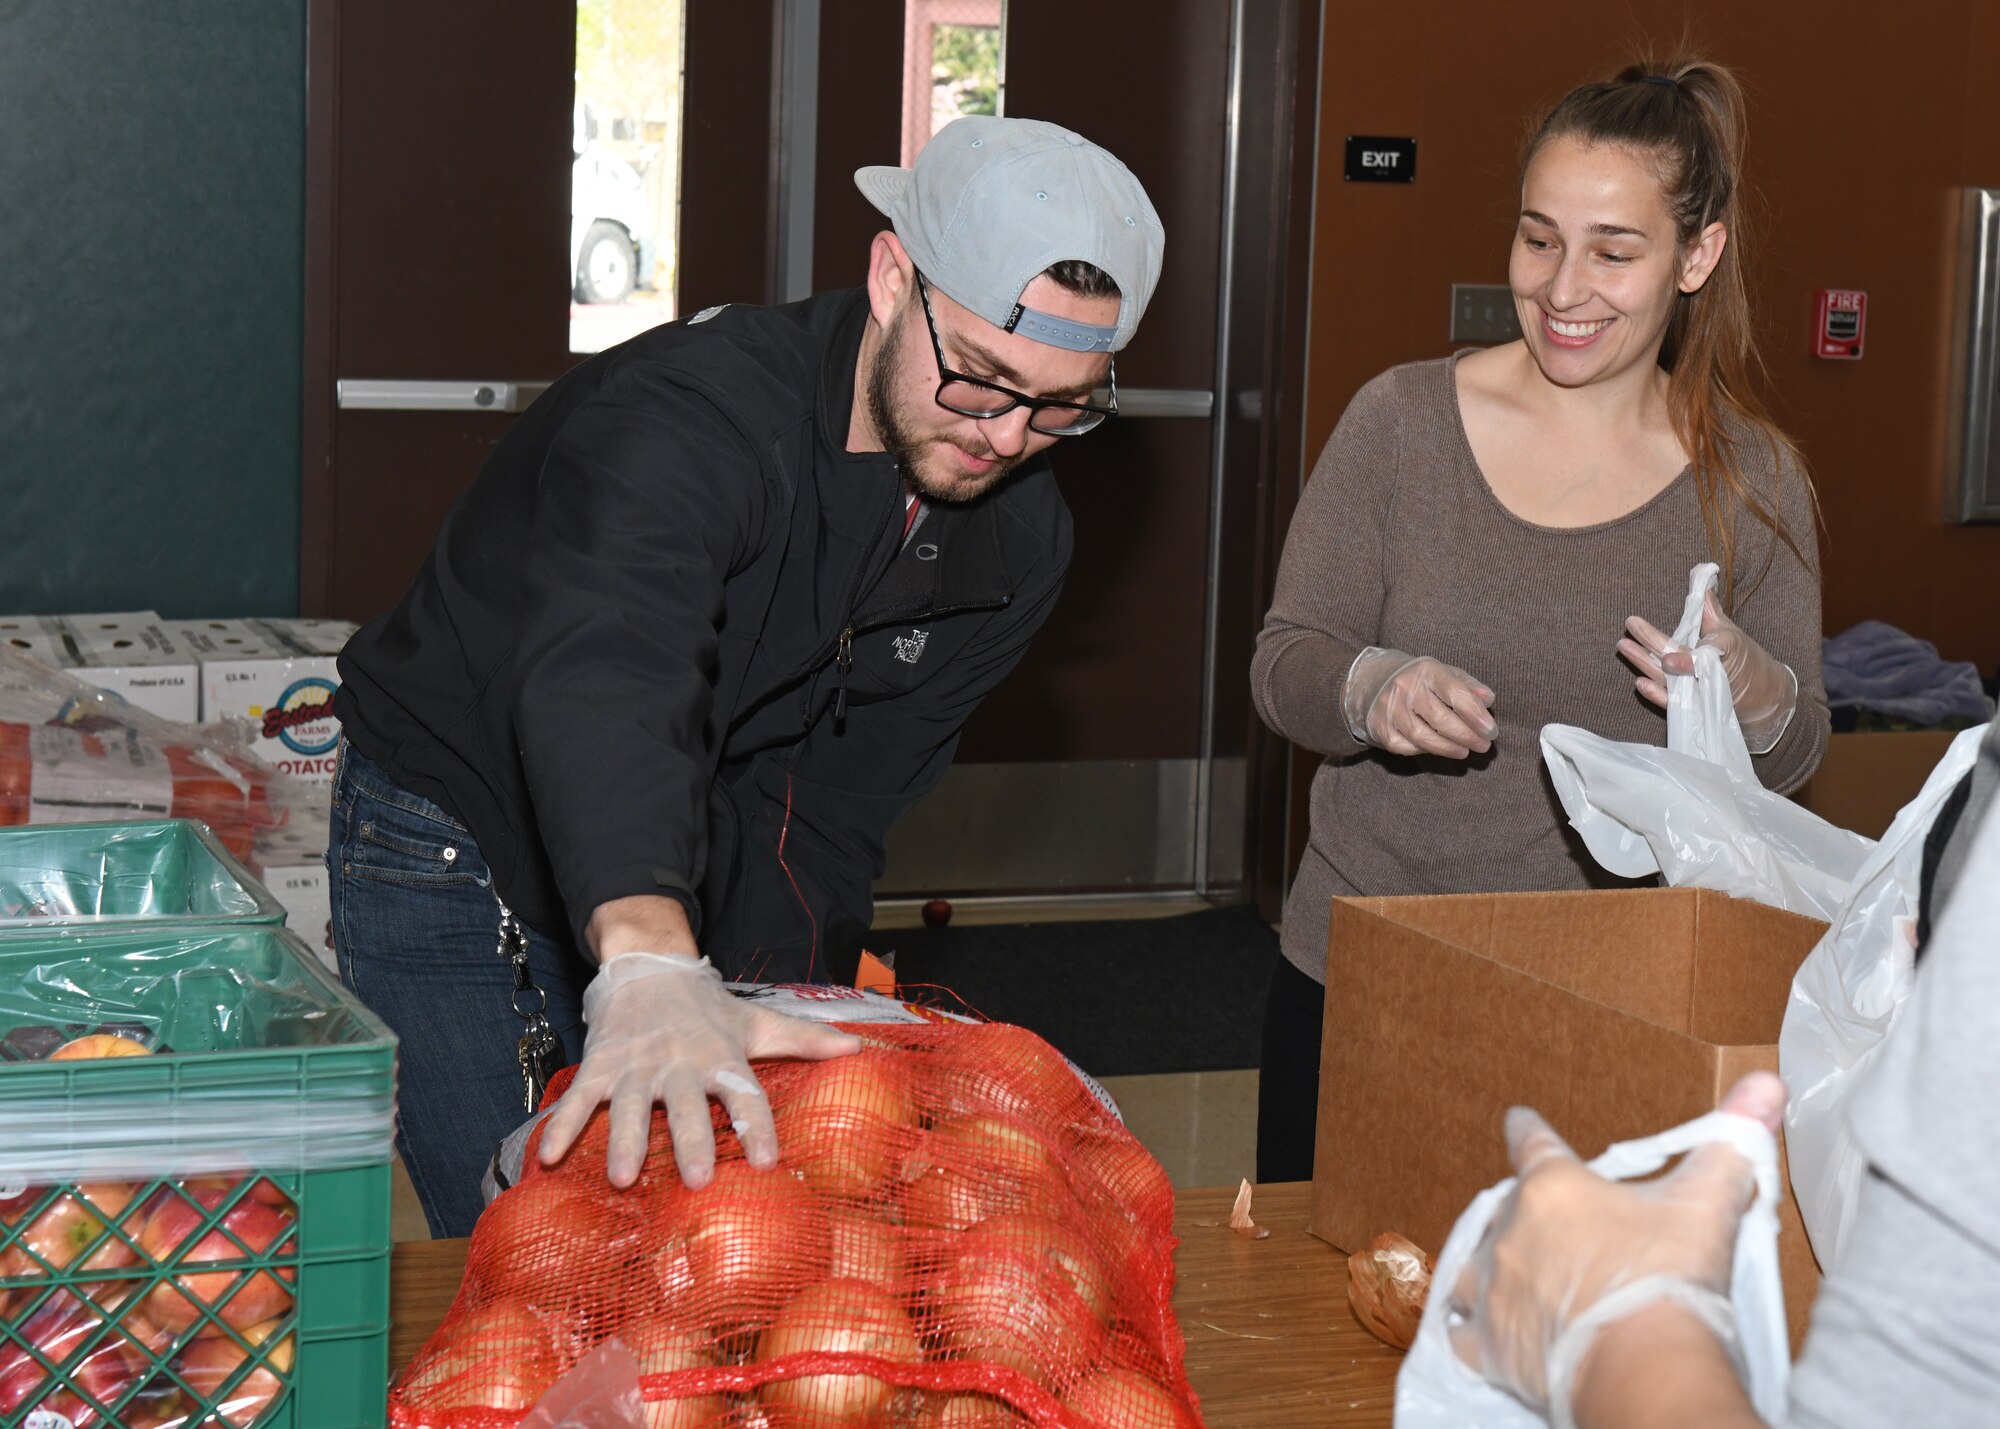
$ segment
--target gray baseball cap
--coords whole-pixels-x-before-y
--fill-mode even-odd
[[[1159,279],[1164,247],[1164,229],[1141,184],[1110,152],[1055,124],[1027,119],[969,116],[952,121],[926,144],[911,167],[873,166],[857,169],[854,179],[864,196],[890,220],[898,237],[925,279],[964,307],[999,327],[1067,350],[1116,352],[1129,343]],[[1107,273],[1121,289],[1120,311],[1115,327],[1084,324],[1025,308],[1021,292],[1044,269],[1065,260],[1085,260]]]

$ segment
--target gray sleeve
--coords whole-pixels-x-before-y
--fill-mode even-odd
[[[1753,760],[1757,777],[1770,791],[1788,793],[1806,782],[1823,759],[1831,726],[1822,673],[1822,584],[1813,500],[1805,475],[1787,454],[1775,466],[1773,503],[1793,541],[1788,544],[1769,531],[1763,534],[1764,558],[1742,573],[1735,618],[1744,631],[1793,671],[1799,686],[1794,714],[1776,744]]]
[[[1377,641],[1387,580],[1384,547],[1401,451],[1394,373],[1376,378],[1357,392],[1323,451],[1301,495],[1286,538],[1271,605],[1257,639],[1251,667],[1252,704],[1268,727],[1308,750],[1335,757],[1350,756],[1364,747],[1351,731],[1342,707],[1346,677],[1359,653]]]
[[[1864,1184],[1845,1262],[1824,1282],[1814,1309],[1811,1332],[1792,1380],[1788,1429],[1875,1429],[1898,1424],[1933,1429],[1989,1429],[2000,1420],[2000,1256],[1889,1179],[1872,1173]]]
[[[1882,1052],[1849,1101],[1848,1126],[1871,1165],[1842,1261],[1822,1285],[1804,1355],[1794,1378],[1791,1424],[1825,1429],[1897,1424],[1942,1429],[2000,1424],[2000,1096],[2000,812],[1989,806],[1983,820],[1961,822],[1952,842],[1967,849],[1957,884]]]

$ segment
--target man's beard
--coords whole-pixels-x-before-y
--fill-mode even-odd
[[[901,323],[888,329],[869,369],[866,392],[869,415],[884,450],[894,458],[908,487],[925,501],[949,504],[970,502],[995,486],[1024,460],[1024,454],[998,459],[994,467],[981,474],[955,473],[957,480],[949,485],[922,464],[927,450],[934,461],[941,455],[934,449],[955,444],[939,437],[922,444],[911,437],[894,406],[895,374],[901,354]],[[991,447],[971,455],[995,458]]]

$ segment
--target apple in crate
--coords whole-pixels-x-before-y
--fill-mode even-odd
[[[151,1049],[132,1038],[109,1033],[94,1033],[73,1039],[64,1043],[49,1054],[48,1061],[86,1060],[150,1055]]]
[[[79,1429],[104,1422],[81,1396],[48,1375],[40,1362],[19,1344],[10,1344],[0,1355],[0,1415],[10,1415],[25,1408],[63,1416]],[[104,1321],[83,1301],[64,1289],[43,1302],[15,1332],[48,1362],[61,1365],[98,1334]],[[104,1405],[115,1402],[135,1384],[146,1365],[140,1353],[125,1337],[112,1330],[66,1372],[76,1388]]]
[[[201,1234],[204,1212],[181,1195],[169,1194],[154,1208],[139,1235],[140,1246],[155,1263],[171,1267],[246,1260],[251,1254],[294,1251],[295,1216],[248,1195],[231,1207],[215,1228]],[[195,1322],[201,1308],[220,1307],[221,1318],[242,1330],[288,1312],[293,1304],[294,1267],[259,1270],[237,1269],[176,1275],[172,1281],[159,1284],[146,1298],[144,1312],[158,1325],[178,1332]]]
[[[264,1358],[224,1393],[223,1389],[249,1357],[233,1337],[211,1328],[196,1336],[174,1359],[173,1369],[199,1399],[191,1401],[185,1394],[162,1396],[152,1404],[146,1422],[150,1429],[191,1429],[197,1422],[210,1427],[222,1422],[200,1412],[204,1405],[223,1414],[231,1425],[250,1426],[283,1394],[293,1361],[293,1336],[287,1333]],[[242,1330],[243,1338],[259,1348],[277,1329],[281,1321],[273,1320]]]
[[[0,1254],[0,1277],[45,1276],[49,1270],[68,1270],[93,1244],[98,1246],[76,1267],[85,1270],[117,1270],[137,1263],[138,1257],[127,1243],[116,1235],[107,1236],[107,1224],[125,1213],[136,1190],[129,1182],[88,1183],[59,1195],[43,1206],[46,1187],[33,1187],[0,1203],[0,1219],[11,1229],[20,1229],[17,1241]],[[128,1235],[137,1227],[126,1224]]]

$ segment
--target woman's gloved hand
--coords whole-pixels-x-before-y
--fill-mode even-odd
[[[709,1098],[723,1103],[753,1168],[767,1169],[776,1164],[778,1149],[770,1106],[751,1068],[751,1059],[776,1057],[822,1060],[858,1052],[862,1043],[851,1034],[779,1014],[734,998],[707,959],[680,954],[624,952],[607,959],[584,993],[585,1047],[578,1073],[542,1129],[539,1158],[545,1166],[560,1161],[600,1104],[609,1103],[610,1131],[606,1170],[611,1183],[624,1188],[638,1179],[646,1154],[654,1104],[665,1106],[680,1178],[691,1189],[705,1187],[713,1177],[715,1150]]]
[[[1394,649],[1368,647],[1353,661],[1343,691],[1343,714],[1355,739],[1398,755],[1430,754],[1459,760],[1489,750],[1498,728],[1491,714],[1495,693],[1463,670],[1430,657],[1416,657]]]
[[[1761,755],[1774,747],[1788,726],[1798,701],[1798,684],[1795,672],[1767,652],[1721,611],[1713,590],[1704,597],[1700,644],[1716,649],[1730,684],[1732,702],[1750,752]],[[1692,655],[1675,648],[1669,637],[1641,617],[1632,616],[1625,625],[1629,636],[1618,643],[1619,653],[1640,672],[1635,687],[1642,696],[1664,709],[1667,702],[1666,675],[1693,675]]]
[[[1740,1154],[1721,1143],[1698,1147],[1667,1175],[1644,1181],[1613,1183],[1588,1170],[1539,1113],[1516,1106],[1505,1122],[1509,1153],[1520,1178],[1452,1292],[1452,1345],[1462,1360],[1539,1411],[1557,1410],[1555,1422],[1567,1422],[1567,1399],[1592,1337],[1621,1314],[1585,1314],[1625,1287],[1637,1287],[1627,1314],[1668,1299],[1694,1307],[1728,1296],[1737,1226],[1755,1191],[1752,1170]],[[1771,1073],[1755,1073],[1740,1080],[1722,1102],[1721,1110],[1755,1118],[1775,1133],[1783,1115],[1787,1090]],[[1564,1343],[1565,1335],[1580,1321],[1583,1342]]]

